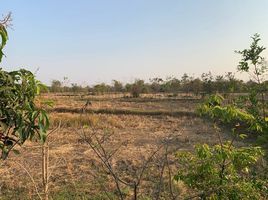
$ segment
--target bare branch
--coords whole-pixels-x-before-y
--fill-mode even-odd
[[[12,26],[12,22],[11,24],[12,20],[12,14],[10,11],[5,17],[4,15],[2,20],[0,20],[0,25],[4,26],[6,28],[11,28]]]

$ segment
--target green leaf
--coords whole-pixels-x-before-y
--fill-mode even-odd
[[[5,132],[6,131],[8,127],[4,122],[0,121],[0,126],[3,132]]]
[[[239,136],[242,140],[243,139],[247,138],[247,135],[245,134],[239,134]]]
[[[13,154],[19,155],[20,153],[20,151],[16,149],[11,150],[15,153]]]
[[[6,86],[5,88],[5,86],[1,86],[0,91],[1,92],[5,92],[9,90],[12,90],[14,88]]]
[[[0,63],[2,60],[2,58],[4,54],[3,51],[2,51],[5,46],[8,39],[8,35],[6,29],[3,25],[0,25],[0,34],[1,38],[0,53]]]

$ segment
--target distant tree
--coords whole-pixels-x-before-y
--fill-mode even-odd
[[[174,77],[171,78],[171,79],[166,82],[166,84],[168,87],[167,86],[168,91],[174,93],[172,94],[177,94],[179,92],[181,84],[179,79],[178,79]]]
[[[163,91],[162,89],[163,87],[162,85],[164,81],[163,80],[162,78],[152,78],[154,79],[150,79],[151,84],[150,86],[151,90],[153,93],[157,93]]]
[[[83,90],[83,88],[76,83],[72,83],[71,85],[71,89],[73,93],[82,92]]]
[[[202,90],[202,81],[198,78],[194,78],[196,79],[191,80],[189,84],[190,85],[190,89],[195,95],[199,95]]]
[[[52,80],[50,90],[52,92],[62,92],[62,83],[58,80]]]
[[[181,78],[181,87],[182,91],[188,94],[189,93],[191,88],[190,87],[190,82],[192,78],[186,73],[185,72]]]
[[[114,80],[113,79],[113,83],[112,87],[114,92],[123,92],[123,85],[120,81]]]
[[[88,86],[86,86],[85,89],[85,91],[91,94],[93,91],[92,87]]]
[[[144,80],[137,79],[131,86],[130,92],[131,92],[132,97],[136,98],[140,96],[141,93],[145,93],[147,92],[147,88],[145,84]]]
[[[65,76],[64,75],[63,80],[61,83],[62,90],[63,92],[67,92],[71,89],[68,87],[69,83],[69,78]]]
[[[226,89],[226,81],[223,75],[219,75],[215,77],[215,82],[214,87],[215,91],[217,91],[219,93],[223,93]]]
[[[93,87],[93,89],[94,93],[101,94],[103,94],[111,91],[111,87],[110,86],[105,84],[106,83],[100,83],[102,84],[98,84]]]
[[[124,88],[125,91],[131,93],[131,90],[132,84],[128,83],[127,82]]]
[[[181,78],[181,82],[183,85],[188,83],[189,81],[189,75],[186,73],[185,72]]]
[[[131,89],[131,93],[132,97],[137,98],[140,96],[141,92],[141,90],[137,84],[133,84]]]
[[[227,82],[226,87],[227,92],[232,93],[236,91],[238,91],[238,82],[239,82],[235,77],[234,73],[230,72],[228,72],[225,76]]]
[[[201,76],[201,78],[203,82],[203,88],[205,93],[208,94],[212,94],[213,92],[213,77],[211,72],[207,72],[209,73],[203,73]]]

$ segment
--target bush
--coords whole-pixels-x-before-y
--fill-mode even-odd
[[[204,199],[208,198],[211,199],[260,199],[267,195],[268,195],[267,185],[267,181],[264,181],[255,177],[251,168],[264,154],[260,147],[249,147],[235,148],[232,144],[232,142],[226,142],[228,143],[216,145],[211,147],[206,144],[202,145],[196,145],[194,153],[186,152],[179,152],[177,156],[180,166],[179,170],[175,177],[175,180],[182,181],[191,188],[197,191],[197,195],[193,196],[198,197]]]
[[[262,121],[260,118],[257,118],[253,115],[249,113],[244,110],[238,108],[234,105],[230,105],[222,106],[224,98],[222,96],[216,95],[212,95],[202,104],[198,107],[197,111],[201,116],[205,116],[210,118],[217,122],[230,125],[237,128],[243,129],[243,131],[248,131],[254,133],[265,133],[267,129],[267,123]]]

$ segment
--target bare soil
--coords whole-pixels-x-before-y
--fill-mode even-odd
[[[173,152],[178,151],[193,151],[194,144],[204,144],[202,143],[214,144],[218,143],[218,137],[212,123],[197,116],[181,115],[171,116],[163,114],[155,115],[143,115],[143,113],[132,115],[117,114],[73,113],[60,113],[52,110],[50,116],[54,128],[61,120],[63,126],[50,136],[49,141],[50,157],[49,162],[51,175],[50,178],[50,193],[59,191],[66,186],[71,190],[76,190],[76,192],[86,192],[91,195],[102,189],[98,186],[99,180],[96,179],[97,170],[95,166],[99,164],[98,158],[94,153],[87,143],[83,140],[81,127],[85,124],[87,124],[100,134],[106,133],[111,135],[105,144],[106,150],[115,149],[120,146],[119,150],[116,152],[111,161],[118,172],[125,173],[131,166],[135,167],[140,165],[158,148],[167,141],[169,149]],[[41,182],[41,150],[40,145],[36,142],[28,142],[23,146],[17,149],[21,151],[19,155],[11,154],[7,161],[1,162],[0,174],[2,178],[0,184],[3,200],[7,190],[17,190],[19,195],[20,191],[26,196],[20,198],[25,199],[37,198],[35,185],[40,192],[42,187]],[[109,97],[90,98],[92,110],[104,109],[122,109],[144,111],[157,111],[176,112],[181,111],[193,113],[199,103],[195,100],[179,99],[172,100],[155,98],[151,100],[146,98],[132,99],[119,98],[116,96],[113,98]],[[66,96],[59,96],[47,95],[45,99],[51,99],[55,102],[54,109],[59,108],[81,108],[88,97]],[[226,131],[221,131],[220,135],[225,140],[231,140],[231,135]],[[9,199],[20,199],[18,196],[14,196]],[[244,145],[240,141],[236,145]],[[175,155],[172,153],[171,158]]]

